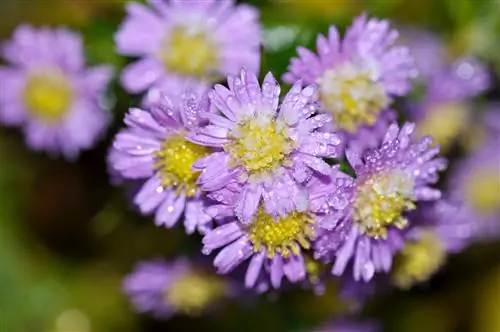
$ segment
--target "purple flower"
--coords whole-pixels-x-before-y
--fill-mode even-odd
[[[455,201],[463,204],[462,213],[479,224],[480,233],[479,237],[488,238],[496,237],[500,235],[500,178],[499,174],[500,164],[500,151],[498,147],[500,142],[498,139],[492,139],[462,161],[458,165],[450,177],[449,189],[451,198]]]
[[[214,249],[223,248],[214,259],[214,264],[220,274],[227,274],[245,261],[250,260],[245,277],[245,287],[250,288],[256,287],[258,283],[267,283],[268,279],[274,288],[280,288],[283,277],[294,283],[305,281],[306,277],[313,277],[316,271],[312,271],[303,254],[310,248],[316,232],[315,226],[316,220],[315,215],[307,211],[292,211],[285,215],[275,217],[266,212],[261,206],[249,223],[243,224],[234,214],[233,206],[238,196],[238,191],[225,193],[226,201],[220,204],[216,204],[208,207],[207,213],[215,217],[221,225],[205,233],[203,240],[203,253],[210,254]]]
[[[207,0],[203,1],[159,0],[149,0],[150,7],[135,3],[127,5],[127,17],[115,36],[118,53],[141,58],[125,69],[122,76],[122,83],[129,92],[141,92],[156,84],[176,85],[180,79],[187,77],[210,82],[217,81],[229,74],[237,74],[242,67],[253,72],[258,72],[260,59],[260,32],[257,9],[247,5],[235,5],[233,1],[223,1]]]
[[[372,127],[379,119],[379,114],[390,106],[392,97],[405,95],[410,89],[409,79],[416,75],[413,60],[406,47],[393,45],[398,35],[397,31],[391,29],[388,22],[375,19],[368,19],[366,15],[360,15],[348,29],[342,42],[335,26],[330,27],[328,36],[319,35],[317,39],[317,55],[302,47],[298,48],[299,57],[292,59],[287,72],[282,78],[290,84],[300,79],[307,84],[318,84],[318,96],[322,111],[333,115],[333,126],[345,132],[349,137],[357,132],[364,126]]]
[[[320,327],[312,330],[312,332],[375,332],[379,330],[376,325],[370,322],[370,323],[358,321],[348,320],[338,320],[331,322]]]
[[[400,288],[406,289],[411,287],[415,284],[424,282],[431,278],[445,263],[449,254],[460,252],[477,237],[479,228],[478,222],[467,215],[461,205],[447,200],[442,199],[424,207],[409,217],[412,222],[419,226],[409,232],[404,246],[396,256],[391,273],[391,279],[393,284]]]
[[[404,245],[406,232],[413,227],[405,215],[407,211],[414,210],[418,201],[432,201],[441,198],[440,191],[429,186],[438,180],[437,172],[445,168],[447,161],[435,157],[439,151],[439,147],[429,148],[432,140],[428,137],[416,142],[412,138],[414,125],[407,123],[400,130],[396,124],[391,125],[378,149],[369,150],[364,155],[360,156],[347,151],[348,160],[354,170],[356,178],[352,178],[338,171],[338,167],[333,167],[329,179],[313,179],[315,191],[311,192],[311,210],[324,216],[319,218],[318,226],[326,231],[319,232],[315,247],[315,257],[328,261],[335,259],[332,271],[333,275],[343,275],[349,263],[352,262],[354,280],[370,281],[376,272],[388,272],[391,267],[393,254]]]
[[[113,73],[111,67],[105,66],[86,68],[82,41],[80,35],[63,28],[51,30],[47,28],[37,29],[23,24],[16,29],[11,40],[3,44],[2,55],[10,66],[0,66],[0,80],[2,84],[0,91],[0,121],[5,124],[22,126],[25,133],[27,144],[35,150],[44,150],[53,155],[61,154],[70,159],[75,159],[81,150],[91,148],[109,125],[110,115],[103,103],[104,93]]]
[[[229,89],[217,84],[209,96],[213,104],[221,114],[206,114],[211,124],[189,136],[192,141],[204,145],[220,148],[224,151],[214,153],[196,163],[195,167],[202,171],[198,181],[202,190],[213,192],[232,186],[240,187],[235,203],[236,214],[241,221],[248,222],[254,217],[262,197],[265,211],[273,216],[284,215],[292,211],[304,211],[307,207],[307,200],[298,184],[305,181],[313,172],[329,173],[329,165],[320,157],[337,157],[340,153],[340,139],[336,134],[317,131],[331,118],[325,114],[315,115],[316,107],[314,100],[315,89],[312,85],[301,89],[300,82],[295,84],[287,94],[279,107],[280,88],[271,73],[267,74],[261,88],[254,74],[242,71],[240,77],[228,77]],[[219,201],[225,199],[223,194],[213,193],[208,196]]]
[[[184,222],[187,233],[192,233],[197,229],[204,232],[210,219],[204,212],[204,200],[196,183],[199,173],[191,168],[195,161],[212,153],[209,148],[191,143],[185,137],[185,133],[204,123],[199,114],[210,109],[206,86],[193,82],[185,83],[181,94],[165,94],[161,91],[151,90],[148,97],[151,106],[149,111],[133,108],[126,114],[124,121],[127,127],[117,134],[108,159],[111,164],[111,173],[115,179],[119,177],[129,179],[145,179],[144,184],[133,200],[144,214],[155,212],[155,224],[171,227],[179,220],[184,211]]]
[[[162,260],[141,262],[136,266],[135,271],[127,276],[123,282],[123,289],[138,312],[143,313],[149,313],[158,318],[166,319],[177,313],[193,316],[200,315],[208,310],[221,299],[228,295],[230,291],[227,284],[220,278],[194,266],[188,261],[184,259],[178,259],[172,262],[167,262]]]

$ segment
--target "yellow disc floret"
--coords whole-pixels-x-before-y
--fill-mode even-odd
[[[499,169],[484,167],[471,173],[467,181],[465,194],[470,205],[476,210],[481,213],[491,213],[500,210],[500,178]]]
[[[356,199],[354,203],[354,219],[362,232],[374,238],[386,238],[388,227],[393,226],[400,228],[405,228],[408,223],[407,219],[403,216],[403,212],[416,208],[413,201],[413,181],[406,173],[394,170],[384,173],[374,175],[368,178],[358,186]]]
[[[356,132],[361,125],[373,125],[376,121],[379,112],[386,108],[390,101],[382,84],[373,78],[374,75],[371,69],[357,66],[350,62],[347,62],[339,66],[326,71],[322,77],[318,80],[319,88],[319,97],[325,108],[330,111],[334,119],[334,123],[341,129],[351,132]]]
[[[181,135],[174,135],[167,138],[162,145],[160,150],[156,154],[156,167],[162,179],[162,185],[166,187],[175,187],[179,191],[184,190],[187,196],[193,196],[196,192],[197,188],[196,181],[200,172],[192,171],[193,164],[199,159],[208,155],[211,152],[209,148],[194,144],[188,141]]]
[[[249,238],[253,245],[254,251],[260,251],[262,246],[266,247],[268,257],[272,258],[276,252],[285,258],[293,254],[298,255],[301,247],[307,250],[310,246],[309,240],[313,240],[315,235],[313,227],[314,221],[307,213],[295,212],[291,213],[284,217],[280,217],[276,219],[269,215],[261,208],[258,211],[252,223],[249,227],[248,233]]]
[[[270,172],[278,165],[287,163],[286,159],[292,148],[292,142],[285,130],[276,120],[263,117],[258,118],[254,118],[244,121],[229,133],[233,139],[229,144],[225,146],[225,150],[229,152],[231,156],[231,160],[233,164],[242,166],[251,174],[260,174]]]
[[[42,73],[34,73],[29,75],[27,82],[22,93],[22,99],[27,110],[33,115],[46,121],[50,122],[59,120],[70,108],[74,98],[74,93],[73,88],[68,79],[58,70],[50,70]]]
[[[399,287],[405,289],[409,288],[415,284],[423,282],[429,279],[443,264],[446,258],[446,251],[440,238],[432,230],[428,230],[423,232],[418,240],[408,242],[396,257],[394,266],[392,272],[392,279],[394,284]]]
[[[190,272],[190,273],[182,275],[175,279],[165,292],[165,298],[168,304],[174,308],[179,312],[192,316],[199,315],[212,304],[223,297],[226,291],[223,281],[218,277],[196,272]]]
[[[218,65],[218,54],[216,45],[210,40],[204,31],[190,31],[186,28],[178,27],[173,29],[171,33],[165,41],[160,56],[167,70],[175,72],[182,75],[193,76],[206,79],[213,75]]]

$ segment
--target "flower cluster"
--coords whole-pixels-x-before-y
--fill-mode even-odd
[[[470,115],[461,103],[487,89],[488,78],[482,65],[470,58],[451,63],[422,61],[430,52],[419,52],[417,38],[405,38],[410,47],[397,43],[398,33],[387,21],[359,15],[341,38],[337,27],[331,26],[326,35],[317,35],[315,52],[300,46],[282,78],[290,87],[285,94],[270,71],[259,80],[261,49],[259,14],[256,8],[233,1],[182,1],[152,0],[147,4],[132,3],[126,6],[126,17],[115,35],[117,53],[138,58],[121,72],[121,84],[130,93],[144,93],[142,106],[129,108],[124,117],[124,126],[115,135],[108,153],[108,168],[116,184],[133,184],[132,203],[144,215],[153,217],[155,225],[171,228],[182,221],[186,234],[201,233],[202,254],[217,252],[212,262],[218,274],[228,274],[234,271],[246,288],[262,292],[269,289],[278,290],[294,284],[315,289],[320,294],[326,280],[341,277],[349,292],[372,290],[374,280],[388,280],[403,289],[428,280],[442,266],[448,254],[461,251],[473,240],[499,234],[500,198],[498,132],[454,170],[447,191],[440,191],[440,173],[446,169],[449,161],[439,155],[441,146],[448,149]],[[50,30],[21,26],[1,51],[9,66],[0,67],[0,122],[23,127],[29,147],[74,159],[81,150],[91,148],[110,122],[104,92],[112,74],[108,66],[85,68],[81,37],[65,29]],[[169,262],[160,260],[140,263],[123,285],[137,311],[168,319],[174,313],[200,314],[235,290],[229,283],[185,259]],[[404,121],[399,121],[394,101],[409,94],[418,71],[427,90],[420,102],[409,102]],[[376,328],[342,322],[327,328],[349,331],[371,331]],[[431,52],[436,59],[440,50]]]

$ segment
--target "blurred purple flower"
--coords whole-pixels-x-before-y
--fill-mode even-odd
[[[300,184],[307,180],[313,172],[329,173],[329,166],[321,157],[335,157],[340,155],[340,139],[336,134],[317,130],[330,120],[330,115],[323,114],[315,115],[316,105],[313,98],[315,90],[313,86],[302,88],[299,82],[294,85],[279,106],[280,88],[271,73],[267,74],[261,88],[254,74],[242,71],[240,77],[228,77],[229,89],[217,84],[209,96],[213,104],[221,114],[206,114],[211,124],[189,135],[192,141],[203,145],[221,148],[225,151],[214,153],[196,162],[194,166],[202,172],[198,180],[202,190],[213,192],[229,186],[240,186],[234,205],[235,212],[241,222],[249,222],[254,217],[262,197],[265,211],[272,216],[283,216],[292,211],[305,211],[307,207],[307,200],[300,188]],[[224,194],[210,192],[209,197],[218,201],[225,200]]]
[[[0,66],[0,80],[2,84],[0,91],[0,121],[8,125],[15,125],[23,127],[28,146],[36,150],[44,150],[53,155],[62,154],[68,159],[75,159],[82,150],[91,148],[103,134],[109,123],[111,117],[105,105],[104,96],[108,84],[112,76],[112,68],[108,66],[86,67],[82,40],[80,35],[64,28],[54,29],[43,28],[37,29],[24,24],[16,29],[11,40],[4,43],[1,53],[9,66]]]
[[[390,106],[392,97],[405,95],[411,88],[409,80],[416,75],[413,60],[406,47],[393,45],[399,33],[391,29],[388,21],[380,21],[376,19],[368,19],[366,15],[360,15],[348,29],[342,42],[335,26],[330,27],[328,36],[319,35],[317,39],[317,55],[302,47],[298,48],[299,57],[292,59],[287,72],[282,78],[290,84],[300,80],[307,84],[318,84],[318,98],[321,104],[321,111],[333,115],[333,126],[347,134],[349,141],[363,128],[368,129],[379,121],[383,124],[388,121],[379,115]],[[386,124],[381,130],[388,129]]]
[[[160,260],[154,261],[145,261],[138,263],[134,271],[123,279],[123,289],[138,312],[143,313],[148,313],[158,318],[166,319],[178,313],[193,316],[199,315],[208,311],[221,300],[230,294],[229,285],[223,280],[195,266],[185,259],[178,259],[170,262]]]
[[[184,212],[185,218],[184,223],[187,233],[193,233],[196,229],[202,232],[208,227],[209,218],[204,212],[204,200],[196,182],[199,173],[191,168],[196,160],[212,153],[209,148],[191,143],[185,137],[186,132],[202,125],[204,120],[200,116],[200,112],[208,113],[210,108],[206,86],[195,82],[185,82],[180,93],[171,94],[167,91],[152,89],[148,96],[150,111],[133,108],[127,113],[124,120],[127,127],[117,134],[108,158],[111,170],[111,174],[114,179],[146,179],[145,183],[135,196],[134,202],[144,214],[155,212],[155,225],[174,226]]]
[[[260,30],[257,9],[245,4],[236,5],[233,1],[223,1],[207,0],[203,1],[163,0],[149,0],[149,7],[138,3],[131,3],[126,6],[127,16],[115,36],[118,53],[141,58],[127,67],[122,74],[122,83],[129,92],[137,93],[145,90],[156,84],[173,86],[185,77],[210,82],[218,81],[229,74],[237,74],[242,67],[254,73],[258,73],[260,58]]]
[[[405,216],[406,211],[414,210],[418,201],[432,201],[441,198],[440,191],[429,186],[438,180],[437,172],[446,168],[446,160],[434,157],[439,153],[439,148],[428,148],[432,140],[428,137],[416,142],[412,137],[414,125],[407,123],[400,130],[396,124],[391,125],[379,149],[369,150],[362,157],[347,150],[347,158],[354,170],[356,178],[352,178],[338,171],[338,167],[333,167],[329,179],[313,179],[316,190],[311,192],[311,210],[325,216],[318,218],[318,225],[321,229],[315,244],[315,257],[329,261],[336,259],[331,273],[335,275],[343,275],[348,265],[352,261],[354,280],[370,281],[376,272],[388,272],[391,267],[393,254],[405,244],[405,234],[414,227]]]

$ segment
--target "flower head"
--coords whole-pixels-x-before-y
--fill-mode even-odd
[[[414,125],[407,123],[400,130],[396,124],[391,125],[378,149],[369,150],[362,157],[348,151],[347,157],[355,173],[355,179],[339,172],[337,166],[332,169],[330,177],[326,179],[313,179],[318,192],[312,194],[311,209],[323,216],[319,218],[318,225],[326,230],[319,235],[315,247],[315,255],[328,261],[335,258],[332,274],[342,275],[350,261],[353,260],[354,280],[370,281],[376,271],[390,271],[393,254],[403,246],[406,234],[413,226],[407,217],[407,212],[414,210],[418,201],[432,201],[441,198],[440,191],[429,186],[438,180],[437,172],[445,168],[447,162],[440,158],[435,158],[440,148],[429,148],[430,137],[415,142],[412,138]]]
[[[149,94],[150,107],[149,111],[133,108],[125,115],[125,123],[127,127],[119,132],[116,136],[109,159],[113,175],[128,179],[145,179],[144,184],[133,200],[139,207],[142,213],[156,212],[155,224],[172,227],[179,219],[184,211],[186,232],[191,233],[196,229],[203,231],[210,219],[203,211],[204,200],[196,182],[199,175],[198,171],[192,169],[193,164],[200,158],[207,156],[212,152],[209,148],[192,143],[185,138],[187,132],[203,123],[199,113],[209,111],[209,105],[206,86],[193,82],[185,83],[181,94],[165,94],[164,91],[151,90]]]
[[[65,29],[36,29],[25,24],[16,29],[12,38],[3,45],[2,54],[9,66],[0,66],[0,80],[2,84],[0,91],[0,121],[9,125],[18,125],[23,127],[28,145],[35,150],[44,150],[52,154],[61,154],[70,159],[74,159],[81,150],[91,148],[103,133],[109,122],[110,116],[103,102],[105,90],[112,75],[112,68],[105,66],[86,68],[82,41],[80,35]]]
[[[222,152],[215,152],[195,164],[196,168],[203,171],[198,181],[203,191],[215,192],[208,195],[215,200],[225,200],[224,195],[216,192],[221,189],[231,187],[239,187],[235,207],[237,216],[246,223],[255,216],[262,196],[265,211],[271,215],[286,215],[291,211],[306,209],[306,199],[300,189],[299,184],[307,180],[313,172],[329,173],[329,165],[320,157],[335,157],[339,155],[340,147],[340,139],[335,133],[317,131],[331,118],[326,114],[314,115],[316,108],[314,101],[314,86],[309,86],[302,89],[300,83],[294,85],[279,106],[280,89],[271,73],[267,74],[261,88],[254,74],[242,71],[240,77],[228,77],[229,90],[218,84],[210,94],[210,98],[214,106],[219,110],[220,114],[206,114],[211,124],[189,135],[192,141],[203,145],[221,148]]]
[[[143,313],[149,313],[159,318],[168,318],[175,314],[183,314],[193,316],[200,315],[210,309],[215,304],[229,294],[228,285],[221,279],[199,268],[195,268],[190,262],[184,259],[179,259],[173,262],[159,261],[150,261],[140,262],[136,267],[135,271],[125,278],[123,284],[124,291],[129,297],[137,311]]]
[[[260,28],[258,22],[258,11],[254,8],[245,4],[237,5],[232,1],[185,1],[151,0],[149,6],[133,3],[127,6],[127,17],[116,34],[115,39],[118,50],[121,54],[141,57],[137,61],[125,69],[122,76],[122,83],[129,92],[141,92],[156,84],[177,83],[180,78],[188,78],[211,82],[219,80],[229,74],[236,74],[242,66],[253,72],[258,72],[260,57]]]
[[[328,36],[319,35],[317,39],[317,55],[302,47],[298,49],[299,58],[292,59],[288,72],[283,77],[286,82],[292,83],[300,79],[309,84],[318,84],[318,95],[321,105],[321,111],[332,115],[334,126],[350,135],[354,134],[364,126],[370,127],[376,123],[381,112],[388,108],[393,96],[400,96],[406,94],[410,88],[409,79],[416,74],[413,61],[406,47],[393,45],[398,35],[396,31],[391,29],[388,22],[374,19],[368,19],[366,15],[362,15],[355,20],[352,26],[348,28],[344,40],[340,40],[338,31],[334,26],[330,27]]]

